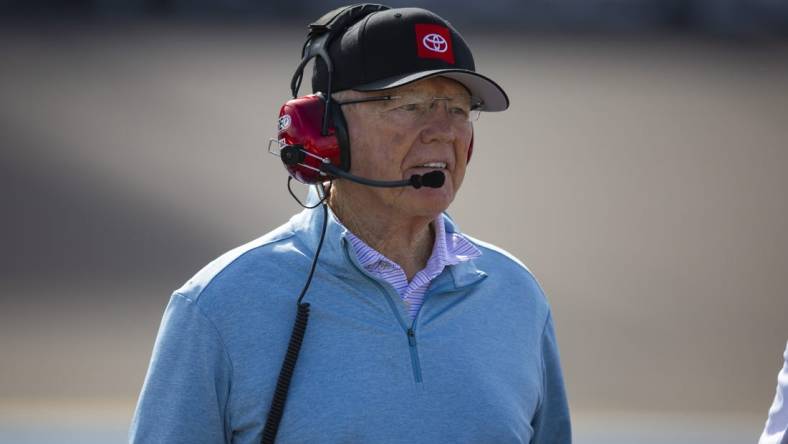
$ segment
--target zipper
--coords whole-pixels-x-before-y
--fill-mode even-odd
[[[410,353],[414,379],[417,384],[422,384],[422,376],[415,333],[415,325],[416,321],[415,318],[411,326],[407,325],[397,307],[394,297],[395,296],[399,299],[399,295],[394,295],[378,281],[366,273],[354,259],[345,247],[345,253],[347,258],[356,268],[360,273],[378,287],[378,288],[384,295],[392,311],[395,315],[406,336]]]
[[[412,327],[407,329],[407,334],[409,345],[413,370],[416,383],[422,384],[422,377],[419,359],[418,354],[417,343],[414,328]]]
[[[418,384],[422,384],[422,375],[421,371],[416,337],[415,332],[415,319],[412,326],[408,327],[398,309],[393,295],[381,284],[376,280],[370,277],[368,277],[384,294],[388,302],[391,309],[395,315],[406,335],[411,358],[412,368],[415,382]]]

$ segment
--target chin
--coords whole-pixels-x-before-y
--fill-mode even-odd
[[[412,190],[415,194],[410,202],[415,212],[422,216],[434,218],[447,209],[453,200],[455,194],[448,192],[442,188],[436,189],[424,189]]]

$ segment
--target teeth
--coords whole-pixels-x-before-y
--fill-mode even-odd
[[[422,167],[433,168],[437,168],[441,169],[446,168],[446,163],[444,162],[431,162],[420,165]]]

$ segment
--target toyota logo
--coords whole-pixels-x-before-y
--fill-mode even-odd
[[[431,33],[423,37],[422,42],[423,46],[429,50],[435,52],[442,53],[446,52],[448,48],[448,44],[444,37],[439,34],[435,33]]]

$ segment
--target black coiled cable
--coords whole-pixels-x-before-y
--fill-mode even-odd
[[[290,384],[303,341],[308,321],[310,304],[301,302],[311,283],[325,236],[328,217],[327,203],[322,203],[323,211],[323,220],[321,234],[306,282],[297,301],[297,312],[288,346],[277,381],[275,392],[270,406],[261,442],[263,444],[273,444],[275,440],[284,410]]]
[[[309,315],[309,303],[299,303],[298,305],[296,317],[287,351],[278,378],[276,388],[269,411],[261,442],[264,444],[273,444],[275,440],[278,429],[283,413],[289,387],[305,333]]]

